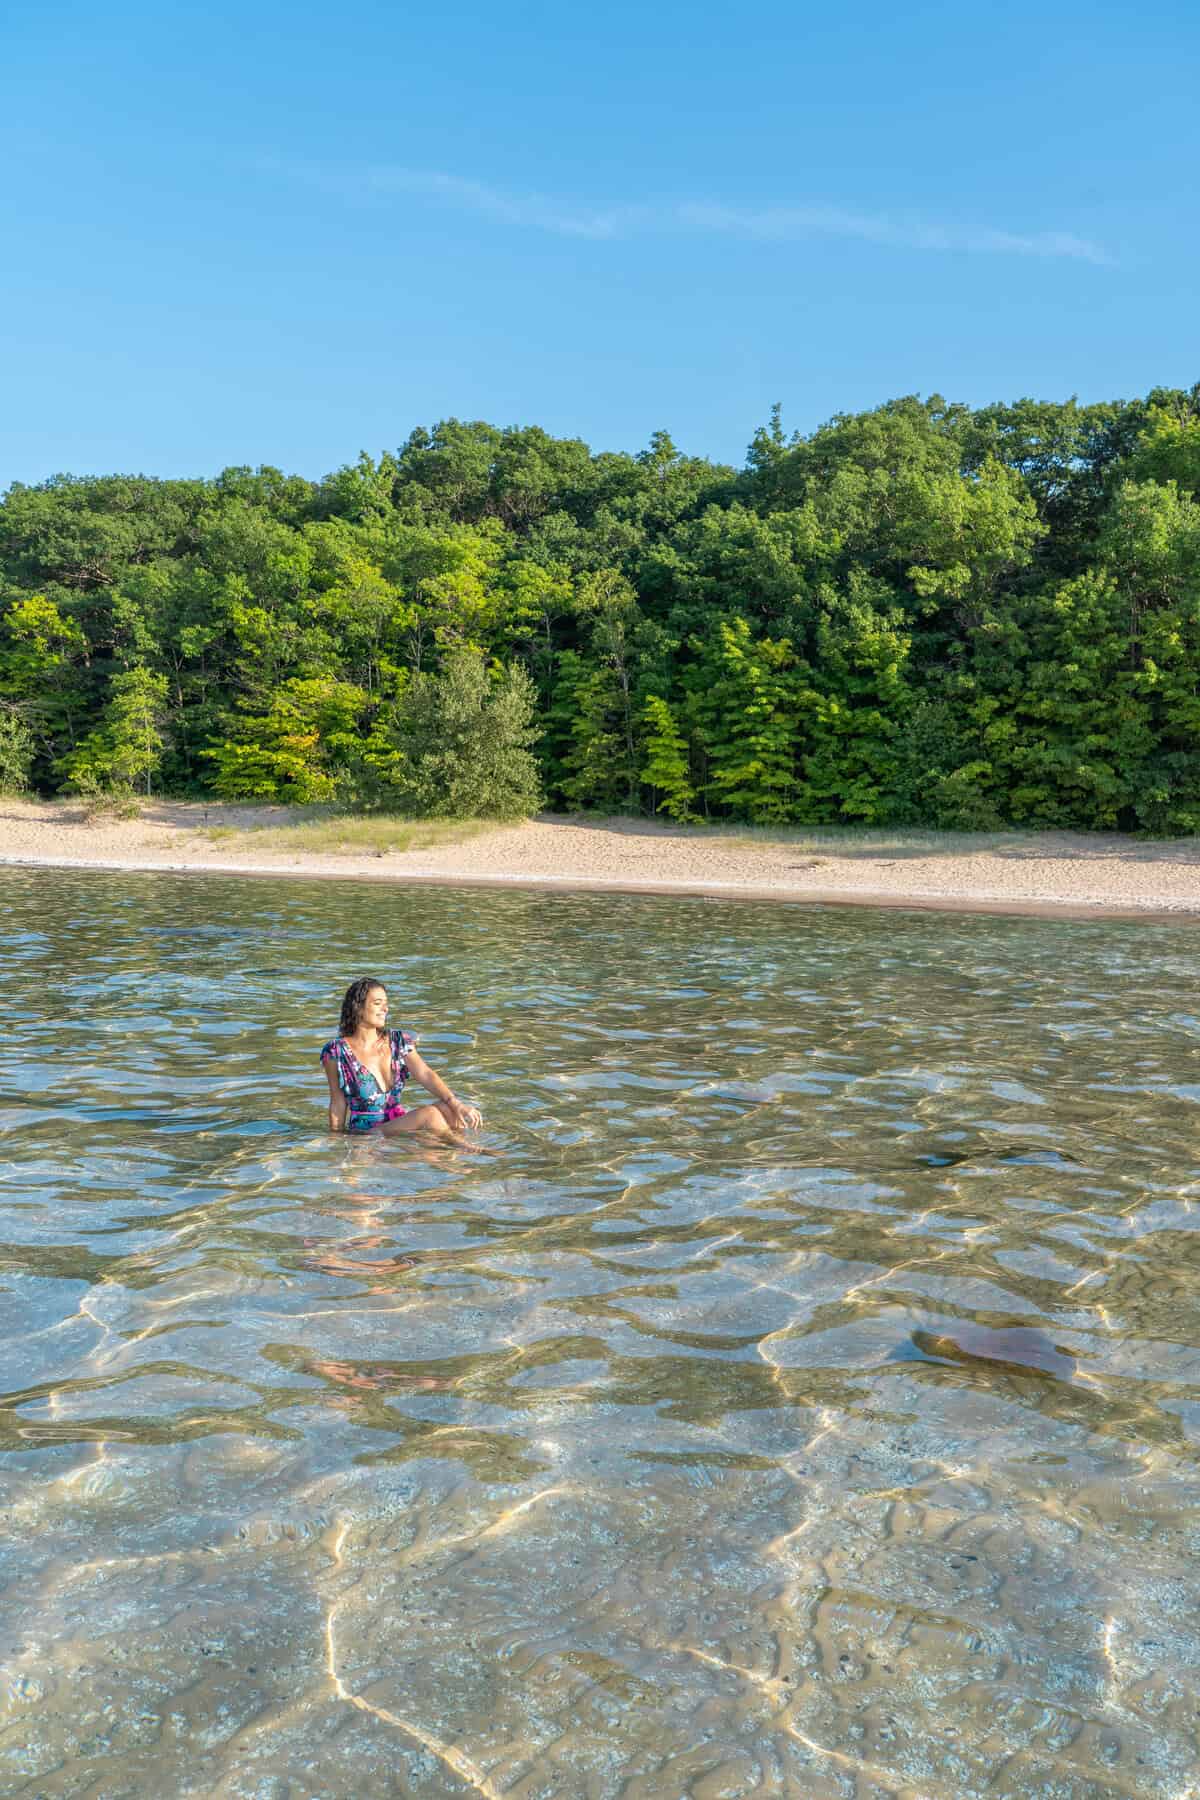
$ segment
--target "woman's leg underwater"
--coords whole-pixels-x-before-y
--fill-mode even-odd
[[[385,1136],[406,1135],[417,1132],[427,1132],[439,1141],[462,1148],[475,1149],[450,1123],[447,1110],[442,1102],[435,1102],[406,1111],[402,1116],[383,1122],[379,1128]]]

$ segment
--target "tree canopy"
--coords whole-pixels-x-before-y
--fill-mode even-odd
[[[908,396],[788,437],[778,410],[754,435],[740,471],[684,454],[663,430],[639,453],[598,452],[540,429],[446,420],[314,482],[268,467],[227,469],[212,479],[61,475],[35,486],[15,483],[0,502],[0,784],[46,793],[115,790],[388,806],[435,815],[514,815],[538,805],[765,822],[1116,827],[1166,834],[1200,829],[1200,385],[1102,405],[1026,400],[977,408]]]

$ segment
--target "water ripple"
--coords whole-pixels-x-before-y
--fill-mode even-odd
[[[0,1660],[0,1790],[16,1794],[463,1795],[630,1800],[759,1796],[1194,1797],[1200,1645],[1194,1606],[1200,1393],[1197,1115],[1200,1027],[1185,1002],[1200,969],[1190,927],[842,913],[687,901],[377,889],[364,909],[353,886],[5,871],[0,1064]],[[316,1051],[361,966],[388,981],[396,1017],[487,1113],[489,1157],[325,1134]]]

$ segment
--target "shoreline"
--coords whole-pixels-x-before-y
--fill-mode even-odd
[[[925,911],[1082,919],[1138,920],[1143,922],[1200,923],[1200,901],[1194,909],[1161,909],[1120,907],[1106,902],[1011,900],[1000,897],[928,895],[917,892],[906,895],[880,891],[816,890],[693,882],[637,882],[630,880],[544,875],[539,876],[375,870],[368,867],[318,869],[277,864],[213,864],[0,857],[0,867],[107,873],[142,873],[270,879],[362,881],[397,886],[473,887],[564,893],[602,893],[818,907]]]
[[[199,802],[147,802],[133,819],[89,819],[72,802],[0,802],[0,868],[346,880],[409,886],[461,886],[553,892],[605,893],[810,906],[1186,924],[1200,922],[1200,839],[1150,843],[1113,834],[1005,833],[988,837],[916,832],[823,832],[789,837],[698,831],[637,819],[582,820],[545,816],[519,825],[486,827],[417,848],[312,848],[314,826],[304,816],[279,807],[206,806]]]

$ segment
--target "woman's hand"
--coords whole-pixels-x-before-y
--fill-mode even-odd
[[[482,1123],[482,1115],[477,1109],[460,1101],[451,1094],[442,1104],[452,1128],[461,1131],[480,1129]]]
[[[477,1109],[458,1100],[440,1077],[413,1048],[407,1052],[406,1061],[411,1076],[430,1093],[441,1107],[452,1129],[460,1131],[480,1129],[483,1115]]]

